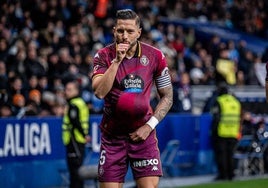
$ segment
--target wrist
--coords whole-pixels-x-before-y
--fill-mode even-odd
[[[115,59],[114,59],[110,62],[113,64],[119,64],[121,62],[119,60]]]
[[[153,116],[145,123],[147,124],[153,129],[151,130],[156,129],[154,128],[158,125],[159,121],[155,116]]]

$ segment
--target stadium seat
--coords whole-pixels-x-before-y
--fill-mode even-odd
[[[236,163],[236,167],[235,174],[239,176],[249,175],[249,156],[251,148],[251,147],[253,140],[253,136],[249,135],[245,135],[239,140],[235,148],[235,150],[233,158],[234,158]]]
[[[241,138],[238,143],[234,154],[234,159],[236,160],[237,164],[236,175],[241,175],[245,176],[249,175],[264,174],[264,148],[261,142],[258,141],[254,139],[254,137],[250,135],[246,135]]]
[[[251,175],[255,175],[259,174],[260,175],[264,174],[264,154],[265,148],[263,144],[262,146],[262,142],[261,140],[259,141],[253,141],[252,144],[252,150],[249,155],[249,167],[250,173]]]

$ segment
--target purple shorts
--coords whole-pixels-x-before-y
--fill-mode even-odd
[[[154,130],[145,141],[137,142],[131,141],[129,137],[123,137],[119,138],[104,134],[102,136],[101,141],[101,145],[99,165],[99,182],[116,182],[123,183],[127,172],[129,164],[131,168],[135,180],[136,179],[149,176],[163,176],[160,158],[160,153],[158,147],[158,141],[156,137],[156,131]]]

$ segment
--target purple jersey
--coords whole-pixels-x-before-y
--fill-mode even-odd
[[[160,77],[167,72],[167,64],[163,54],[161,51],[149,45],[139,42],[135,56],[130,59],[124,58],[119,67],[111,91],[105,96],[104,113],[100,128],[104,131],[112,134],[121,135],[132,132],[145,123],[152,115],[153,111],[150,105],[150,97],[151,89],[154,83],[154,80]],[[94,77],[105,73],[105,72],[111,64],[111,62],[116,56],[116,45],[114,43],[98,51],[94,58],[94,65],[93,80]]]

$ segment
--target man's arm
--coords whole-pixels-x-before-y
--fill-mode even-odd
[[[99,99],[103,99],[108,93],[111,89],[113,85],[114,81],[118,68],[120,64],[120,62],[114,61],[111,65],[103,75],[97,75],[93,77],[92,82],[92,86],[94,93]]]
[[[164,118],[170,109],[173,103],[173,92],[172,85],[171,85],[164,88],[158,89],[158,93],[160,97],[160,100],[158,104],[155,109],[154,116],[156,117],[159,122]]]
[[[159,89],[158,90],[159,96],[160,94],[160,100],[157,106],[153,115],[149,121],[135,131],[129,134],[130,138],[134,141],[139,141],[144,140],[148,137],[150,133],[158,123],[159,122],[165,117],[172,105],[173,101],[173,91],[171,83],[169,86]]]
[[[102,99],[108,94],[112,87],[120,64],[123,60],[129,47],[129,44],[118,44],[116,50],[116,55],[115,59],[113,59],[111,64],[110,66],[103,75],[97,75],[93,77],[92,82],[92,86],[94,93],[98,98]]]

